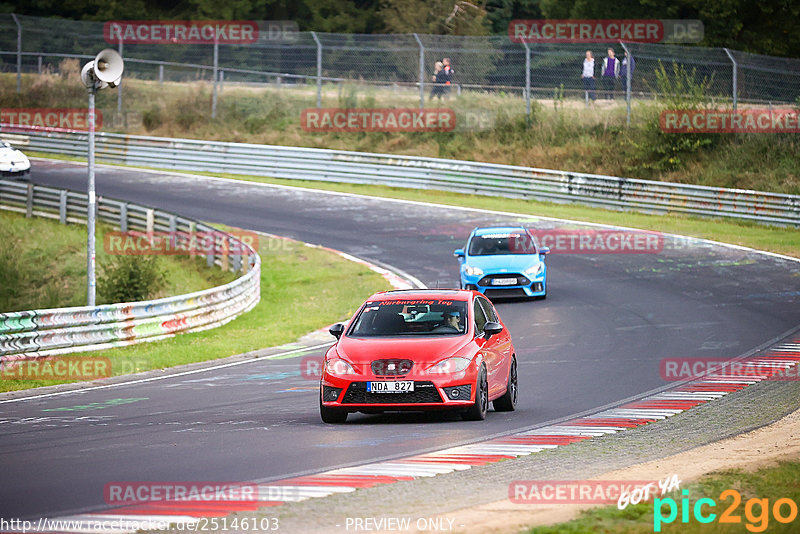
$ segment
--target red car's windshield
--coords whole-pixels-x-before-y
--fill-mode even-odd
[[[455,301],[435,299],[423,300],[396,300],[367,302],[353,322],[348,335],[355,337],[376,337],[406,335],[433,336],[446,335],[461,335],[466,333],[467,302],[463,301]]]

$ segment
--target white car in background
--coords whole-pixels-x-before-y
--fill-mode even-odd
[[[7,176],[22,177],[29,174],[31,166],[29,159],[20,151],[12,147],[9,143],[0,140],[0,176]]]

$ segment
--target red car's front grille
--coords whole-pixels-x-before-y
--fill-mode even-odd
[[[357,382],[351,383],[346,392],[341,404],[408,404],[431,403],[443,403],[442,398],[434,384],[429,381],[415,381],[414,386],[414,391],[405,393],[370,393],[366,391],[366,382]]]
[[[372,361],[371,366],[372,371],[375,376],[399,376],[408,374],[411,370],[413,366],[413,361],[406,359],[383,359]]]

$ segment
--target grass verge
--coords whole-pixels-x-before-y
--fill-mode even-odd
[[[671,523],[661,521],[660,530],[654,530],[656,516],[669,518],[669,504],[662,504],[656,508],[653,501],[629,506],[623,510],[611,505],[582,512],[578,518],[568,522],[529,529],[529,534],[594,533],[604,533],[609,532],[639,534],[658,532],[670,533],[747,532],[797,532],[798,526],[797,507],[800,500],[800,462],[782,462],[778,465],[751,472],[728,470],[710,474],[691,484],[681,487],[689,492],[686,521],[682,515],[682,496],[676,492],[668,496],[675,501],[676,516]],[[706,500],[701,508],[702,514],[707,517],[712,513],[716,515],[712,522],[700,523],[694,515],[695,506],[700,498],[712,499],[716,505],[712,508]],[[785,518],[790,518],[792,509],[794,513],[791,521],[783,523],[776,519],[774,507],[778,499],[789,499],[794,503],[793,508],[784,500],[778,513]],[[722,493],[727,490],[736,490],[741,497],[741,501],[737,503],[733,495]],[[721,523],[722,515],[728,509],[732,523]],[[750,502],[752,498],[760,502]]]
[[[87,353],[85,356],[110,358],[113,376],[221,358],[254,350],[294,341],[302,335],[348,316],[373,292],[387,289],[388,285],[382,276],[361,265],[344,259],[330,252],[287,240],[268,238],[261,236],[259,240],[259,250],[262,260],[261,285],[261,301],[254,309],[225,325],[208,331],[184,334],[161,341]],[[65,383],[51,380],[7,380],[0,380],[0,391],[10,391]]]
[[[5,312],[62,307],[81,306],[86,305],[86,227],[78,224],[59,225],[55,220],[35,217],[28,219],[18,213],[0,210],[0,239],[4,245],[0,249],[0,311]],[[149,297],[154,299],[197,291],[224,284],[233,280],[236,275],[216,269],[208,269],[203,258],[170,256],[157,258],[158,269],[164,274],[165,284]],[[113,229],[107,225],[99,223],[96,228],[96,255],[99,278],[112,256],[106,252],[103,246],[105,234]],[[97,304],[111,303],[98,292]]]

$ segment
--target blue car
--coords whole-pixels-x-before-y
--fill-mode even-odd
[[[545,255],[550,252],[549,248],[538,246],[533,236],[523,227],[479,227],[474,229],[470,235],[465,249],[457,249],[454,253],[460,263],[460,278],[461,288],[479,291],[489,297],[531,297],[546,298],[547,292]]]

